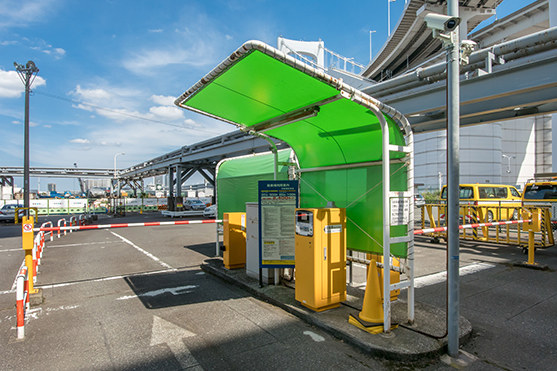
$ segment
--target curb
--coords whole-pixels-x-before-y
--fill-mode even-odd
[[[368,343],[357,338],[341,329],[336,328],[318,319],[316,315],[308,312],[301,308],[282,302],[251,286],[232,277],[213,265],[208,263],[203,263],[200,268],[206,272],[236,286],[257,298],[278,307],[310,324],[322,329],[337,338],[360,349],[362,351],[373,357],[378,357],[388,360],[393,360],[405,362],[410,362],[423,361],[424,358],[433,359],[445,353],[447,345],[446,337],[437,341],[438,347],[429,351],[412,353],[406,352],[398,352]],[[460,346],[472,338],[472,328],[468,321],[465,320],[468,325],[460,337]],[[414,331],[406,327],[403,328],[409,331]]]

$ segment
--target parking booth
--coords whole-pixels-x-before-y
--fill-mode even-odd
[[[381,319],[372,325],[386,332],[391,331],[391,301],[380,299],[395,290],[408,289],[408,321],[414,322],[413,241],[413,136],[409,123],[401,113],[345,83],[262,42],[248,41],[174,101],[176,105],[234,125],[252,135],[275,138],[288,144],[295,153],[298,169],[300,209],[316,209],[330,207],[344,209],[346,217],[346,245],[343,256],[348,249],[382,256],[382,262],[370,261],[372,270],[392,271],[394,260],[400,261],[400,269],[407,278],[392,285],[389,273],[367,289],[363,312],[354,316],[359,327],[369,332],[369,318]],[[296,286],[310,284],[297,279]],[[331,234],[337,230],[331,227]]]

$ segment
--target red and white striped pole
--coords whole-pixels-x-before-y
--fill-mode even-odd
[[[28,271],[26,266],[23,266],[19,273],[17,277],[16,290],[16,310],[17,332],[17,338],[20,339],[24,338],[25,313],[28,306],[29,295],[28,294]]]
[[[461,225],[459,227],[460,230],[464,229],[484,227],[504,225],[513,224],[528,223],[532,220],[513,220],[511,221],[492,222],[488,223],[477,223],[473,224]],[[425,233],[442,232],[447,230],[447,227],[436,227],[438,228],[433,228],[418,230],[414,230],[414,235],[424,234]]]
[[[57,227],[46,227],[36,228],[33,230],[37,232],[42,231],[46,232],[49,231],[58,231],[59,234],[61,230],[65,231],[70,229],[77,230],[104,229],[114,228],[137,227],[163,226],[166,225],[177,225],[200,224],[210,224],[221,223],[223,220],[180,220],[182,221],[164,222],[157,222],[135,223],[122,223],[116,224],[94,225],[85,225],[79,226],[61,227],[60,225]]]

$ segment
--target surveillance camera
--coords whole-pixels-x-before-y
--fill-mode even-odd
[[[469,58],[471,54],[475,49],[477,45],[475,41],[469,40],[463,40],[461,41],[460,50],[460,62],[463,66],[468,64],[469,62]]]
[[[427,27],[435,31],[442,32],[450,32],[454,31],[461,21],[461,18],[457,17],[453,17],[441,14],[433,13],[428,13],[424,19],[427,25]]]

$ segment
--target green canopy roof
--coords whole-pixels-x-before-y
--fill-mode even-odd
[[[175,105],[230,123],[251,134],[276,138],[285,142],[294,150],[300,169],[300,198],[302,207],[324,207],[330,201],[347,210],[347,243],[349,248],[362,251],[383,253],[386,260],[389,256],[391,242],[396,256],[406,256],[406,244],[414,235],[406,233],[413,228],[413,201],[412,134],[407,119],[394,109],[331,76],[261,42],[251,41],[246,43],[177,99]],[[390,225],[390,198],[407,198],[410,203],[408,225]],[[396,239],[400,236],[411,236],[406,239]],[[389,156],[391,161],[382,161]]]
[[[308,168],[380,161],[382,157],[382,138],[380,122],[372,110],[352,100],[351,92],[341,91],[342,81],[322,74],[312,75],[269,55],[258,49],[250,49],[223,67],[224,62],[176,101],[177,105],[236,125],[245,130],[252,130],[284,141],[294,149],[301,168]],[[405,144],[403,132],[390,116],[384,115],[388,123],[390,143],[401,146]],[[401,158],[405,153],[391,152],[391,158]]]

